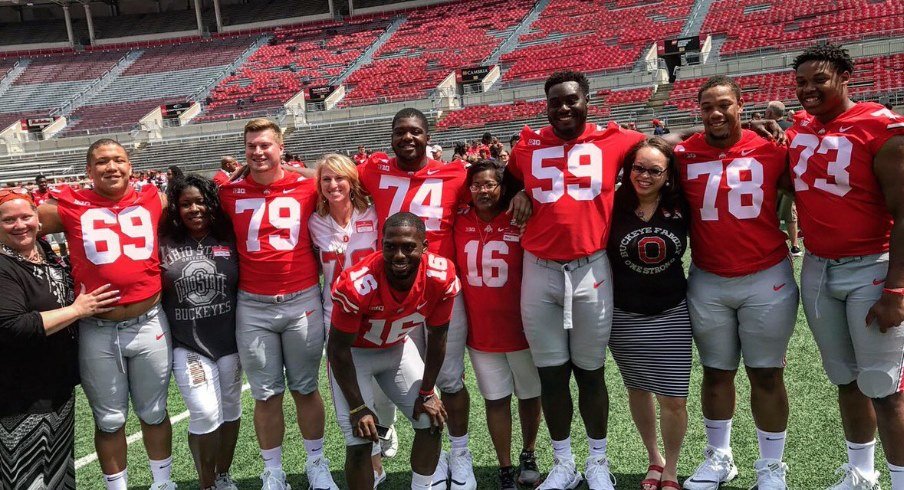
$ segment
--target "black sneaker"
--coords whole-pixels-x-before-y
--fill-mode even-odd
[[[518,460],[520,460],[518,482],[519,484],[533,488],[539,483],[541,476],[537,466],[534,451],[522,450]]]
[[[795,257],[798,257],[803,255],[803,253],[800,248],[796,246],[792,246],[790,249],[791,255]]]
[[[515,482],[515,470],[513,466],[506,467],[500,467],[498,470],[499,486],[500,490],[517,490],[517,486]]]

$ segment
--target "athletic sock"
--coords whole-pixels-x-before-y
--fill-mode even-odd
[[[322,457],[323,453],[323,438],[318,438],[320,439],[312,440],[304,439],[304,445],[308,460],[311,461],[316,459]]]
[[[758,428],[756,429],[759,446],[760,457],[766,459],[771,459],[782,460],[785,446],[787,431],[777,432],[770,432],[761,430]]]
[[[569,437],[561,441],[551,440],[554,452],[554,456],[560,460],[573,460],[574,458],[572,451],[571,442],[571,438]]]
[[[468,446],[469,438],[467,433],[462,436],[452,436],[451,434],[448,436],[452,452],[463,450],[466,450]]]
[[[866,475],[873,475],[875,471],[875,452],[876,442],[875,439],[866,443],[857,443],[846,441],[847,451],[849,464],[857,469],[862,473]]]
[[[411,490],[427,490],[431,489],[433,481],[432,482],[433,475],[421,475],[415,472],[412,472]]]
[[[271,449],[261,449],[260,452],[262,458],[265,465],[265,469],[277,469],[282,470],[282,456],[281,445]]]
[[[104,479],[107,490],[128,490],[128,486],[127,482],[128,480],[127,469],[123,469],[121,472],[110,475],[104,475]]]
[[[722,420],[711,420],[704,417],[704,421],[708,444],[713,447],[725,451],[730,451],[730,440],[732,424],[732,419]]]
[[[607,438],[598,439],[594,439],[588,436],[589,456],[597,459],[606,457]]]
[[[890,474],[891,486],[891,490],[904,490],[904,466],[898,466],[887,462],[887,466],[889,470]]]
[[[162,460],[149,460],[149,465],[154,483],[165,482],[171,480],[172,462],[172,456]]]

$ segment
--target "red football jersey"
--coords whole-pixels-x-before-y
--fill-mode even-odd
[[[219,187],[224,185],[229,182],[230,178],[230,174],[224,170],[220,168],[215,174],[212,178],[213,182]]]
[[[892,136],[904,134],[904,117],[893,113],[878,103],[860,103],[825,125],[802,110],[797,113],[794,126],[788,130],[790,163],[793,178],[800,225],[806,234],[806,246],[809,251],[823,258],[836,259],[844,257],[876,254],[888,251],[893,219],[886,206],[884,195],[873,172],[874,160],[879,150]]]
[[[681,176],[681,184],[691,211],[691,224],[690,229],[692,260],[697,267],[718,275],[732,277],[747,275],[772,267],[786,257],[788,252],[784,234],[780,229],[776,210],[778,182],[786,167],[787,150],[744,129],[741,140],[728,150],[710,146],[702,133],[696,134],[675,147],[676,159]]]
[[[365,190],[372,196],[379,223],[380,237],[382,237],[382,225],[389,216],[401,211],[410,212],[424,219],[427,231],[428,251],[453,259],[455,255],[452,233],[454,218],[458,211],[470,201],[471,197],[466,184],[466,171],[464,165],[458,162],[447,164],[430,159],[426,166],[415,172],[410,172],[399,169],[395,158],[390,158],[384,153],[374,153],[366,163],[359,168],[360,179]],[[381,246],[380,238],[377,246]]]
[[[307,224],[316,207],[316,179],[306,179],[294,173],[287,172],[283,178],[267,186],[254,182],[251,175],[222,186],[219,191],[222,207],[232,221],[239,253],[239,289],[253,294],[276,295],[300,291],[319,284],[318,266]]]
[[[158,252],[158,226],[163,212],[161,199],[157,188],[148,184],[139,192],[130,186],[124,198],[114,202],[99,195],[92,190],[73,191],[69,186],[62,186],[52,191],[52,197],[57,200],[58,212],[64,227],[69,250],[73,276],[77,284],[84,284],[88,292],[108,283],[121,292],[120,305],[135,303],[151,298],[161,290],[161,276]]]
[[[543,259],[567,261],[590,255],[606,248],[610,227],[616,177],[624,157],[632,146],[646,138],[642,133],[622,129],[612,121],[605,129],[588,122],[584,133],[572,141],[563,141],[554,134],[552,128],[548,126],[537,132],[526,126],[521,133],[521,138],[511,153],[507,169],[524,184],[525,190],[533,203],[533,214],[527,224],[522,241],[524,249]]]
[[[454,230],[458,266],[462,277],[462,292],[464,296],[469,326],[467,344],[471,347],[482,352],[511,352],[527,349],[528,345],[521,320],[520,303],[523,251],[520,244],[520,228],[510,223],[511,219],[503,212],[490,222],[480,220],[473,208],[456,219]]]
[[[32,193],[32,197],[36,205],[39,206],[44,203],[48,200],[54,197],[52,194],[52,188],[48,188],[46,192],[42,192],[36,188]]]
[[[356,153],[353,157],[354,161],[356,165],[361,165],[365,163],[368,159],[368,155],[364,154]]]
[[[429,252],[424,253],[412,288],[402,300],[396,298],[403,293],[391,289],[385,274],[385,263],[381,252],[375,252],[341,273],[332,293],[334,306],[330,323],[342,332],[359,334],[353,346],[365,348],[386,348],[405,340],[411,330],[422,326],[431,327],[448,324],[451,318],[453,301],[461,288],[452,261]]]

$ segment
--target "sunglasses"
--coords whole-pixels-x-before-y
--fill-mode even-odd
[[[647,168],[640,165],[635,164],[631,166],[631,171],[639,175],[646,173],[652,177],[659,177],[663,175],[666,171],[661,169],[653,168]]]

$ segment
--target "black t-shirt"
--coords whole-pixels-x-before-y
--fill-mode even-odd
[[[199,243],[191,238],[181,241],[167,237],[160,239],[160,254],[163,283],[163,293],[162,306],[169,322],[175,345],[190,349],[214,360],[237,352],[235,333],[235,312],[238,276],[238,254],[233,241],[220,241],[209,235]]]
[[[79,383],[77,333],[77,322],[51,335],[46,335],[41,312],[54,310],[72,304],[74,297],[73,284],[68,265],[55,255],[44,241],[39,241],[47,257],[46,264],[36,264],[0,252],[0,342],[0,416],[48,413],[61,407],[72,395],[74,386]]]
[[[687,283],[681,259],[686,249],[688,228],[686,217],[679,212],[667,212],[660,207],[648,223],[641,220],[633,211],[622,206],[615,206],[607,251],[611,264],[613,276],[614,303],[617,308],[630,312],[651,315],[678,305],[686,297]]]

